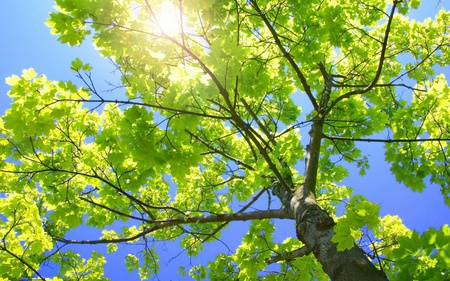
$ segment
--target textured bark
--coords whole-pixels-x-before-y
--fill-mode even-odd
[[[387,280],[386,275],[375,267],[367,258],[364,253],[359,247],[355,246],[352,249],[339,252],[335,244],[331,240],[334,233],[333,229],[334,221],[325,211],[315,204],[292,204],[298,206],[293,211],[298,219],[296,220],[297,224],[297,238],[301,241],[309,248],[321,264],[324,271],[333,281],[365,280],[369,281],[382,280]]]
[[[333,219],[322,209],[317,204],[315,198],[315,190],[317,175],[323,125],[323,120],[320,114],[313,124],[310,133],[310,142],[307,148],[307,153],[304,183],[293,192],[286,192],[283,188],[279,187],[273,189],[274,194],[279,197],[285,207],[291,215],[295,217],[297,238],[310,250],[321,264],[324,271],[333,281],[340,281],[365,280],[370,281],[387,280],[386,275],[377,269],[374,264],[370,262],[363,251],[355,245],[352,249],[339,252],[336,245],[331,240],[334,234],[333,227],[335,223]]]
[[[324,271],[333,281],[350,281],[355,280],[360,281],[365,280],[370,281],[387,280],[386,275],[377,269],[374,264],[369,261],[365,254],[356,244],[352,249],[339,252],[336,245],[331,239],[335,233],[333,229],[335,222],[326,212],[317,205],[313,196],[303,196],[302,192],[296,192],[296,195],[287,193],[281,186],[273,189],[275,195],[281,199],[286,208],[286,211],[295,217],[297,238],[308,248],[307,252],[311,251],[321,264]],[[302,185],[296,191],[307,190]]]

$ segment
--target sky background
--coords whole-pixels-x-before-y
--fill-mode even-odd
[[[10,101],[6,94],[10,87],[3,82],[5,78],[14,74],[20,75],[23,69],[34,68],[38,74],[45,74],[50,80],[72,80],[78,84],[74,74],[70,69],[71,61],[77,57],[93,66],[93,79],[99,85],[103,85],[103,90],[109,89],[105,82],[118,79],[113,72],[114,68],[106,58],[101,58],[90,42],[85,42],[81,47],[70,47],[56,41],[56,37],[51,35],[48,28],[44,23],[52,9],[53,1],[45,0],[0,0],[0,74],[0,116],[9,107]],[[445,205],[438,186],[431,185],[421,193],[416,193],[395,182],[394,176],[390,173],[388,165],[384,162],[383,145],[374,143],[358,145],[371,154],[370,161],[371,168],[365,176],[359,176],[355,169],[350,170],[350,177],[344,180],[344,184],[355,188],[355,193],[363,195],[373,202],[380,204],[381,208],[380,215],[390,214],[399,216],[408,228],[422,232],[431,227],[439,228],[444,224],[450,224],[450,208]],[[181,280],[180,276],[176,274],[175,270],[179,265],[189,267],[191,263],[195,264],[212,258],[214,252],[226,250],[225,246],[217,243],[205,245],[205,251],[197,258],[190,260],[183,252],[180,256],[175,257],[180,251],[176,243],[160,243],[161,272],[159,276],[159,280]],[[136,273],[128,275],[122,260],[128,251],[135,253],[140,249],[133,246],[125,246],[110,260],[107,255],[106,275],[112,280],[124,280],[125,276],[129,281],[138,279]],[[229,247],[234,250],[240,243],[241,237],[246,231],[247,223],[235,223],[224,232],[224,239]],[[411,17],[421,20],[436,13],[442,6],[450,11],[450,1],[429,1],[427,7],[419,12],[412,12]],[[294,229],[292,221],[276,222],[279,242],[290,236],[295,236]],[[91,238],[95,238],[95,231],[83,228],[72,235],[84,235],[87,231]],[[49,276],[53,276],[55,267],[46,267],[42,272]],[[448,66],[442,70],[450,80],[450,70]],[[95,247],[96,250],[104,252],[105,245]],[[92,248],[80,251],[88,255]],[[83,247],[74,247],[78,250]]]

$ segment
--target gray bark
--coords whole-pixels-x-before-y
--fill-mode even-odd
[[[356,245],[349,250],[338,252],[336,244],[331,241],[331,239],[335,233],[333,229],[335,222],[326,212],[318,206],[315,197],[315,189],[316,185],[321,142],[323,127],[323,117],[319,114],[312,126],[310,133],[310,142],[307,148],[307,154],[305,171],[304,176],[304,183],[292,192],[287,191],[280,186],[273,189],[273,193],[281,200],[287,212],[295,218],[297,238],[310,250],[321,264],[324,271],[333,281],[376,281],[381,280],[386,281],[387,277],[384,273],[376,268],[374,264],[370,262],[363,251]]]
[[[365,280],[370,281],[387,280],[386,276],[383,272],[378,270],[368,259],[360,248],[355,245],[353,248],[341,252],[337,251],[337,247],[331,240],[334,234],[333,228],[334,222],[332,218],[322,209],[318,205],[305,203],[301,204],[293,204],[293,211],[296,217],[297,227],[297,238],[301,241],[309,248],[321,264],[324,271],[332,280],[337,281]],[[297,201],[294,197],[292,200]]]

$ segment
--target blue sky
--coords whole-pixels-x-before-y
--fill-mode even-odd
[[[48,14],[52,9],[53,1],[45,0],[34,1],[18,0],[3,0],[0,4],[0,73],[0,115],[8,108],[10,102],[6,95],[8,88],[3,79],[13,74],[20,74],[23,69],[33,67],[40,74],[44,74],[51,80],[75,80],[74,73],[70,71],[70,62],[76,58],[89,63],[94,67],[93,74],[94,80],[108,90],[104,80],[114,81],[113,67],[107,59],[100,57],[89,41],[79,47],[70,47],[59,43],[44,24]],[[443,224],[450,223],[450,208],[444,205],[443,199],[438,186],[430,186],[421,193],[415,193],[395,182],[394,176],[390,173],[388,165],[384,161],[382,144],[361,144],[371,155],[370,160],[371,168],[364,177],[355,172],[343,183],[354,188],[358,194],[362,194],[372,201],[381,204],[381,215],[398,215],[409,228],[423,231],[430,227],[440,228]],[[211,258],[215,247],[225,250],[223,245],[206,245],[202,258],[190,260],[186,258],[184,254],[174,260],[170,260],[181,251],[174,243],[161,244],[162,254],[161,273],[158,277],[162,280],[179,280],[179,276],[174,273],[178,265],[189,267],[190,264],[205,260],[205,255]],[[106,275],[113,280],[124,280],[120,273],[125,270],[121,258],[129,249],[133,252],[139,251],[131,246],[127,246],[120,252],[119,257],[107,261]],[[243,223],[236,223],[233,228],[229,228],[224,234],[231,249],[240,242],[240,236],[246,231]],[[450,11],[450,1],[442,1],[438,6],[438,1],[426,1],[431,3],[424,11],[412,13],[412,17],[421,19],[438,11],[438,7],[444,6]],[[292,222],[281,222],[277,231],[280,235],[280,240],[284,240],[289,235],[295,236]],[[129,275],[128,280],[137,280],[137,274]],[[447,67],[444,72],[450,80],[450,71]],[[95,248],[102,250],[106,246],[100,246]],[[51,275],[51,267],[45,270]]]

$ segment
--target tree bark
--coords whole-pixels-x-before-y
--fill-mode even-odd
[[[363,250],[356,245],[349,250],[341,251],[337,251],[337,245],[331,241],[332,238],[335,233],[333,229],[335,222],[317,203],[315,199],[315,189],[316,185],[321,142],[324,120],[320,113],[311,127],[310,136],[310,142],[307,148],[307,154],[305,171],[304,176],[304,183],[297,188],[294,192],[287,192],[281,187],[273,188],[273,192],[282,202],[288,212],[295,217],[297,238],[310,250],[321,264],[324,271],[333,281],[350,281],[354,280],[375,281],[387,280],[386,274],[376,268],[374,264],[369,261]]]
[[[309,248],[317,259],[321,264],[324,271],[333,281],[338,281],[365,280],[369,281],[388,280],[384,272],[378,270],[368,259],[364,253],[359,247],[355,246],[349,250],[338,252],[336,244],[330,241],[334,234],[333,226],[335,221],[322,209],[317,204],[303,204],[292,204],[295,206],[293,210],[296,218],[297,237],[301,241]],[[291,200],[296,201],[295,196]]]

